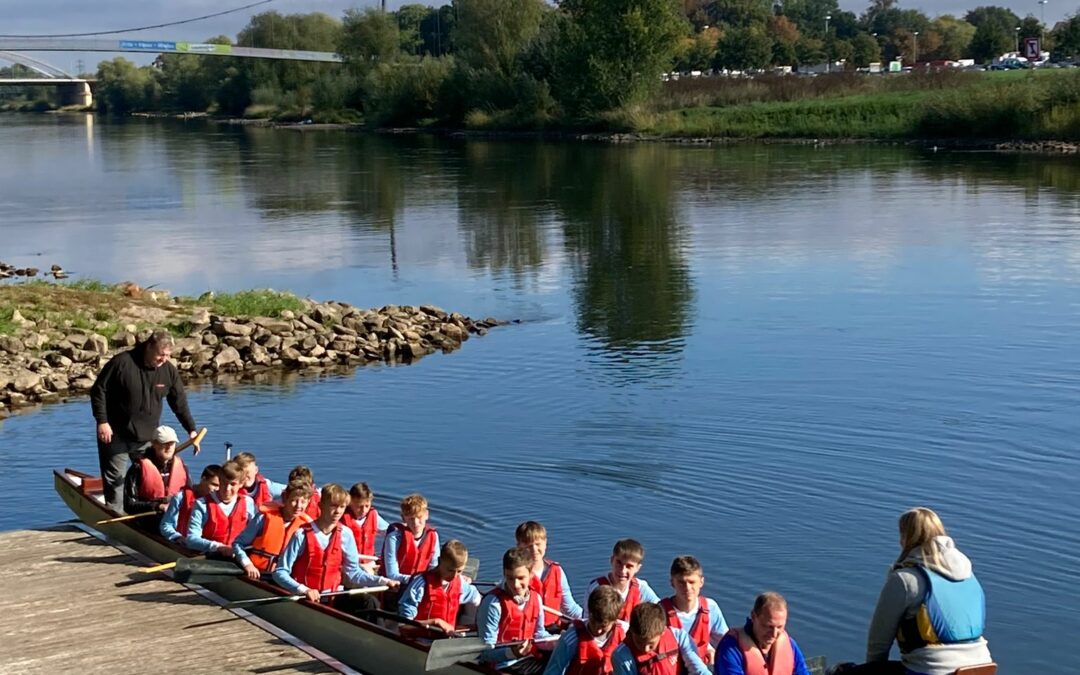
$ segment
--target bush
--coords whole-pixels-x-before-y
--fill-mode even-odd
[[[435,117],[440,93],[449,79],[453,66],[453,59],[448,57],[438,58],[425,57],[392,65],[381,64],[373,68],[366,79],[364,88],[367,94],[371,120],[377,125],[400,124],[412,124]]]

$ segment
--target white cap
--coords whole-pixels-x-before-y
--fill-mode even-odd
[[[163,425],[158,427],[155,431],[153,438],[153,441],[160,444],[169,443],[176,443],[178,439],[176,432],[171,427]]]

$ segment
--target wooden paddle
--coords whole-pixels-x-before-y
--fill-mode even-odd
[[[109,524],[131,520],[152,515],[161,515],[163,512],[155,510],[156,511],[145,512],[101,520],[96,522],[97,525]]]
[[[526,641],[519,641],[490,645],[480,638],[446,638],[432,641],[425,665],[425,672],[445,668],[460,662],[473,662],[484,652],[490,649],[496,649],[521,645]],[[534,641],[534,643],[539,644],[559,640],[557,635],[552,637]]]
[[[207,432],[207,428],[203,427],[198,432],[195,437],[188,440],[176,447],[175,453],[179,453],[189,447],[194,446],[193,455],[197,456],[201,450],[201,443]]]
[[[261,598],[229,602],[224,605],[227,608],[241,607],[259,604],[264,604],[288,601],[297,601],[308,598],[305,594],[297,594],[293,595],[276,596],[267,598]],[[376,593],[390,590],[389,586],[374,586],[376,587],[349,589],[341,591],[329,592],[320,593],[320,598],[325,598],[346,595],[352,595]]]

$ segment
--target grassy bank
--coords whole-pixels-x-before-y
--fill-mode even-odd
[[[829,83],[830,77],[753,80],[708,79],[669,88],[651,107],[619,112],[608,117],[613,128],[665,137],[938,139],[1080,140],[1080,72],[1072,70],[993,73],[946,73],[915,76],[873,77],[838,75]]]

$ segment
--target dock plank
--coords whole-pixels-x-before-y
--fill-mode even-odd
[[[154,672],[159,673],[223,672],[234,673],[330,673],[336,671],[306,653],[162,576],[121,588],[115,584],[137,578],[138,563],[124,553],[74,527],[60,526],[54,528],[0,533],[0,580],[0,673],[38,673],[77,672],[81,675]]]

